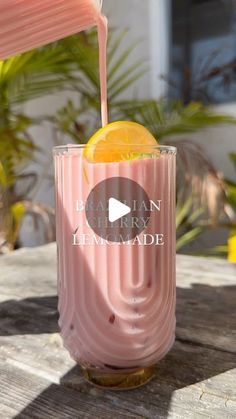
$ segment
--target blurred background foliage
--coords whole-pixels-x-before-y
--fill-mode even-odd
[[[28,195],[38,181],[36,173],[25,173],[28,163],[34,159],[37,148],[33,139],[29,133],[29,128],[34,124],[40,123],[41,119],[35,120],[22,112],[22,105],[27,102],[37,97],[54,92],[65,87],[72,77],[71,72],[64,50],[58,43],[14,57],[4,61],[0,61],[0,252],[4,253],[14,249],[22,221],[25,214],[31,214],[37,224],[37,218],[42,218],[45,226],[45,240],[51,240],[55,237],[52,218],[53,210],[41,203],[34,203],[29,200]]]
[[[231,231],[228,244],[228,249],[226,250],[228,253],[228,257],[229,261],[234,262],[236,262],[236,223],[233,224],[235,225],[231,226],[230,225]],[[229,180],[225,180],[226,190],[226,194],[230,204],[234,210],[234,213],[236,213],[236,183],[233,182]],[[235,173],[236,171],[236,153],[230,153],[230,158],[235,168]]]
[[[100,89],[99,85],[97,36],[94,30],[68,38],[48,46],[23,54],[0,63],[0,250],[1,254],[15,248],[22,220],[26,214],[31,214],[37,227],[39,219],[43,220],[45,232],[45,243],[55,239],[54,210],[41,203],[30,200],[28,196],[39,180],[34,172],[25,172],[28,165],[35,158],[36,152],[40,152],[29,132],[29,128],[46,120],[51,123],[58,144],[65,142],[65,138],[76,143],[85,143],[91,135],[100,125]],[[203,149],[191,141],[191,134],[206,127],[225,124],[235,124],[235,119],[227,115],[217,114],[198,102],[183,103],[166,99],[158,101],[133,98],[127,101],[122,99],[122,94],[146,72],[146,65],[138,61],[127,68],[127,62],[136,44],[129,45],[121,54],[118,47],[126,41],[126,31],[120,32],[112,31],[108,47],[108,89],[110,109],[110,121],[120,119],[137,121],[146,126],[161,144],[169,144],[174,140],[178,148],[177,199],[177,250],[187,252],[189,243],[193,242],[205,231],[222,226],[229,230],[229,243],[213,249],[200,249],[198,253],[227,256],[236,262],[236,227],[235,223],[236,203],[236,185],[225,179],[209,161]],[[54,115],[37,118],[31,118],[22,111],[22,105],[37,97],[54,93],[62,90],[77,92],[78,96],[76,103],[70,101]],[[235,165],[235,154],[230,156]],[[184,139],[180,138],[185,133]]]

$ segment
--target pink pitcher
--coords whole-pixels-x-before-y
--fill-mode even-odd
[[[6,59],[6,58],[52,42],[81,31],[96,25],[100,14],[102,0],[0,0],[0,60]]]

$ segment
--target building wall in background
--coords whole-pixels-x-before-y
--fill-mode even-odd
[[[118,0],[120,1],[112,0],[103,0],[103,7],[104,13],[108,16],[110,27],[119,31],[121,30],[128,29],[126,40],[128,45],[138,41],[138,45],[134,50],[131,57],[133,62],[141,60],[151,66],[150,51],[150,30],[149,26],[150,14],[149,15],[150,0]],[[141,82],[138,82],[132,89],[127,91],[125,96],[134,95],[140,97],[150,97],[151,85],[150,72],[142,78]],[[125,48],[125,43],[122,47]]]
[[[158,89],[160,89],[160,95],[162,95],[166,88],[163,82],[159,83],[159,74],[162,74],[168,67],[169,63],[167,55],[164,63],[163,51],[168,55],[169,46],[167,40],[169,29],[159,25],[153,17],[158,14],[158,5],[162,7],[161,12],[166,20],[169,12],[168,0],[104,0],[104,11],[108,15],[111,27],[119,29],[130,28],[127,37],[127,42],[130,43],[140,38],[140,43],[134,52],[132,58],[134,63],[138,58],[150,64],[150,72],[129,91],[125,94],[128,97],[136,95],[142,97],[159,96]],[[206,152],[216,166],[228,177],[235,178],[234,170],[229,161],[228,156],[228,152],[236,150],[236,127],[223,128],[212,129],[202,133],[187,136],[195,141],[199,142],[206,148]],[[53,166],[51,154],[51,150],[53,145],[53,138],[51,128],[46,124],[32,130],[32,134],[42,151],[39,156],[40,162],[44,165],[32,164],[30,168],[38,172],[39,176],[43,173],[47,175],[48,179],[44,179],[41,183],[40,187],[34,197],[37,200],[48,204],[53,205],[54,201],[52,175],[53,177]],[[63,93],[52,97],[36,100],[26,105],[25,109],[32,115],[46,114],[51,115],[59,108],[63,105],[68,98]],[[33,245],[38,242],[38,237],[32,237],[32,226],[27,219],[22,234],[24,245]],[[222,112],[228,112],[236,116],[236,104],[222,106],[218,109]],[[162,9],[166,3],[167,10]],[[77,100],[76,95],[72,99]],[[155,49],[156,44],[157,52]]]
[[[108,15],[110,27],[118,30],[129,29],[126,39],[128,44],[124,44],[120,51],[124,48],[136,41],[140,39],[140,42],[134,50],[131,58],[134,63],[140,59],[150,64],[150,46],[149,13],[148,0],[128,0],[129,6],[127,11],[127,0],[119,0],[119,2],[112,0],[104,0],[104,12]],[[42,163],[46,164],[42,167],[38,164],[32,163],[30,169],[36,170],[38,173],[45,172],[45,167],[50,167],[50,160],[52,169],[51,151],[53,144],[53,137],[51,127],[47,124],[43,124],[34,128],[30,131],[33,137],[42,150],[38,157]],[[69,97],[76,101],[78,99],[76,95],[63,93],[32,101],[24,106],[25,111],[33,116],[46,115],[52,115],[65,104]],[[145,75],[145,76],[129,90],[125,94],[124,98],[137,97],[150,97],[151,91],[151,85],[150,72]],[[44,180],[37,192],[35,199],[45,202],[49,204],[53,204],[52,188],[48,189],[51,182]],[[130,62],[127,64],[130,66]]]

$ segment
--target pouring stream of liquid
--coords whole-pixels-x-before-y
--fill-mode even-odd
[[[101,101],[101,112],[102,126],[104,127],[108,122],[108,108],[107,85],[107,50],[108,28],[108,22],[106,16],[100,15],[97,26],[98,30],[99,55],[99,65],[100,79]]]
[[[108,121],[107,90],[107,80],[106,55],[108,31],[108,23],[106,17],[102,15],[100,8],[101,4],[101,0],[54,0],[50,2],[46,0],[36,0],[32,1],[24,0],[0,0],[0,60],[4,60],[17,54],[22,53],[58,40],[96,25],[98,30],[99,52],[99,65],[101,92],[101,108],[102,126],[106,125]]]

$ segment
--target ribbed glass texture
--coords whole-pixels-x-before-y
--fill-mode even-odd
[[[104,371],[113,371],[128,370],[153,365],[169,351],[175,339],[175,314],[176,292],[175,255],[175,211],[176,149],[172,147],[149,147],[143,153],[140,145],[140,155],[132,159],[109,163],[91,163],[84,156],[84,149],[80,146],[54,148],[58,261],[58,286],[60,319],[59,323],[63,340],[72,357],[85,367],[98,368]],[[150,200],[158,204],[159,208],[152,211],[148,225],[134,244],[120,243],[100,244],[98,236],[95,244],[75,245],[74,238],[76,234],[95,235],[86,221],[86,215],[81,206],[81,202],[85,203],[91,190],[100,182],[113,177],[129,178],[139,184],[146,192]],[[149,239],[156,234],[163,238],[157,243],[146,245],[144,240],[145,234]]]

